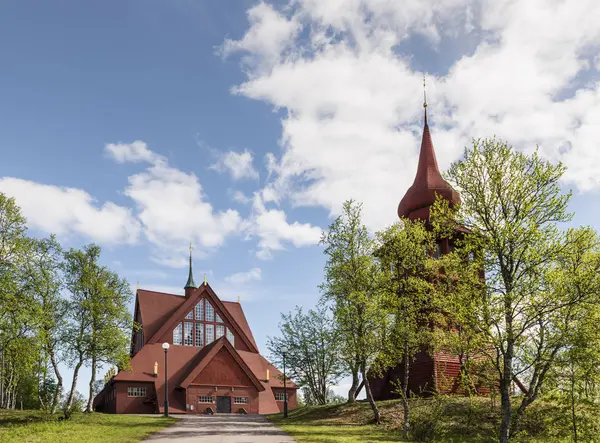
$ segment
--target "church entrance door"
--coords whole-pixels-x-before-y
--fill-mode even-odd
[[[227,396],[217,396],[216,399],[216,407],[217,413],[231,413],[231,397]]]

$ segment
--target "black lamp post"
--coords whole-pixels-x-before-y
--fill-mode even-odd
[[[164,417],[168,417],[169,413],[168,410],[169,406],[168,399],[168,365],[167,367],[168,362],[167,355],[170,345],[166,342],[162,344],[163,351],[164,349],[165,360],[164,383]]]
[[[284,395],[284,418],[288,418],[288,405],[287,390],[286,371],[286,367],[285,363],[286,355],[288,350],[286,346],[282,346],[281,350],[283,358],[283,373]]]

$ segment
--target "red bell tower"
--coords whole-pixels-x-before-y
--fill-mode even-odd
[[[399,217],[413,220],[420,219],[428,223],[431,209],[438,195],[448,201],[451,207],[460,203],[460,196],[442,176],[438,167],[427,118],[427,101],[424,93],[424,124],[417,171],[414,181],[399,203],[397,211]],[[459,389],[458,380],[460,373],[460,365],[458,357],[439,352],[429,352],[423,350],[416,354],[414,361],[410,365],[409,390],[418,395],[427,395],[433,392],[444,393],[454,393]],[[394,384],[401,379],[403,372],[403,365],[399,363],[397,367],[391,368],[380,378],[370,380],[373,395],[376,400],[384,400],[400,397],[394,391]],[[438,242],[438,249],[436,253],[442,254],[449,251],[450,243],[446,238]]]

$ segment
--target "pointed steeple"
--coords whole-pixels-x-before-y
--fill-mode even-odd
[[[442,177],[438,167],[427,118],[427,108],[426,93],[424,90],[424,123],[421,146],[417,171],[413,184],[408,190],[400,202],[398,209],[398,216],[413,219],[417,219],[428,220],[430,209],[434,202],[437,194],[448,200],[452,206],[460,202],[460,196]]]
[[[192,267],[192,252],[193,248],[190,242],[189,253],[190,251],[189,264],[189,274],[187,282],[185,286],[184,285],[184,289],[191,289],[191,288],[195,289],[196,285],[193,278]]]

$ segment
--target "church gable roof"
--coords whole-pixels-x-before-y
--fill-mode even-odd
[[[159,294],[160,301],[156,300],[151,304],[147,304],[153,314],[153,318],[160,317],[160,322],[155,320],[153,323],[152,333],[146,335],[146,328],[144,327],[145,334],[148,344],[161,342],[166,334],[168,334],[179,322],[183,321],[186,316],[203,297],[209,300],[216,311],[220,314],[243,341],[252,352],[259,352],[253,337],[240,305],[234,308],[232,303],[224,304],[208,284],[204,284],[197,289],[193,289],[188,297],[184,297],[159,293],[152,294]],[[163,310],[161,307],[162,300],[167,300],[171,306],[168,313],[161,316],[156,312]],[[162,296],[163,294],[177,299],[177,303]],[[144,314],[142,310],[142,321],[145,322]],[[234,315],[229,311],[228,307],[232,308]],[[150,293],[153,291],[145,291],[144,292]]]
[[[242,370],[259,391],[265,390],[260,381],[255,374],[225,337],[222,337],[216,341],[211,348],[202,358],[198,364],[194,367],[180,384],[181,387],[186,388],[196,379],[215,357],[220,351],[225,350],[232,356]]]

